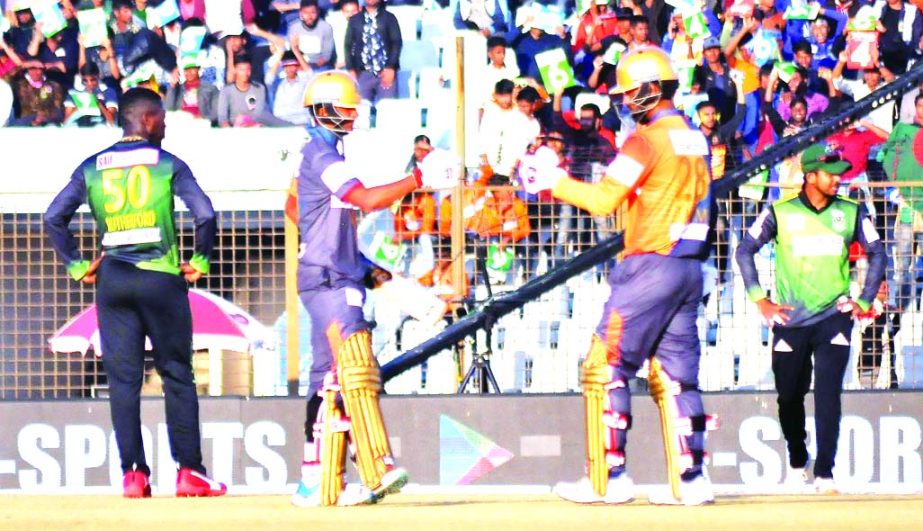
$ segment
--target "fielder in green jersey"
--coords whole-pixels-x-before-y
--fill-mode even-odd
[[[807,461],[804,398],[810,387],[813,356],[815,388],[814,392],[817,450],[814,469],[815,489],[822,493],[834,492],[833,473],[841,412],[840,399],[842,383],[849,357],[853,319],[868,312],[884,277],[887,257],[884,246],[869,215],[861,205],[836,195],[841,175],[850,169],[851,164],[824,143],[808,147],[800,158],[805,174],[803,188],[798,196],[774,203],[761,213],[738,246],[736,258],[750,299],[756,303],[766,323],[773,328],[773,369],[778,396],[779,416],[789,452],[787,483],[804,484]],[[761,247],[772,240],[775,244],[775,266],[776,284],[774,298],[770,298],[760,284],[754,258]],[[867,252],[869,265],[862,291],[857,299],[850,298],[849,246],[858,241]]]

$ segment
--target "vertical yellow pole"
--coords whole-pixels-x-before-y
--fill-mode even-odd
[[[460,179],[452,193],[451,200],[452,215],[451,220],[451,275],[454,292],[454,300],[460,302],[465,296],[464,232],[463,199],[463,190],[466,169],[465,164],[466,159],[465,142],[464,59],[464,39],[461,35],[455,38],[456,67],[455,76],[456,122],[455,138],[456,142],[456,152],[460,159]],[[464,372],[464,366],[463,351],[459,349],[456,353],[457,381],[461,382]]]
[[[297,396],[298,390],[300,367],[299,321],[300,307],[297,286],[297,273],[299,238],[297,224],[287,216],[284,216],[285,260],[285,304],[287,319],[287,336],[286,340],[287,354],[287,370],[288,396]],[[291,193],[297,193],[296,181],[293,177]]]

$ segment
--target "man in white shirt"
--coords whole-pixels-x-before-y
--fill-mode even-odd
[[[481,108],[493,98],[493,92],[497,82],[504,79],[513,80],[519,77],[519,69],[515,59],[508,61],[506,60],[507,50],[507,43],[504,37],[500,36],[492,36],[487,39],[487,50],[488,62],[484,70],[484,74],[478,78],[477,82],[483,87],[482,92],[485,95],[482,101]]]
[[[299,14],[300,22],[289,27],[288,32],[290,47],[303,70],[309,73],[328,70],[332,68],[334,49],[334,39],[333,30],[329,23],[319,18],[320,13],[317,0],[301,0]]]
[[[520,159],[526,152],[529,145],[534,142],[541,132],[540,124],[534,116],[534,110],[540,98],[535,88],[527,86],[520,89],[515,94],[516,106],[512,105],[513,93],[508,96],[502,94],[513,83],[508,80],[498,81],[494,99],[501,111],[496,113],[489,107],[485,109],[485,115],[481,125],[482,151],[482,175],[481,180],[488,180],[492,174],[508,180],[514,173]],[[509,97],[509,110],[505,112],[501,110]]]

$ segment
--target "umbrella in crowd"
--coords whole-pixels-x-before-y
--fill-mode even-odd
[[[218,349],[239,352],[250,352],[272,336],[272,332],[266,328],[251,315],[236,305],[207,291],[196,289],[190,289],[188,295],[192,314],[193,336],[193,350]],[[65,324],[48,340],[50,351],[57,353],[71,353],[78,352],[85,355],[91,347],[97,356],[102,356],[96,307],[95,303],[82,311]],[[146,349],[151,350],[149,339],[146,343]]]

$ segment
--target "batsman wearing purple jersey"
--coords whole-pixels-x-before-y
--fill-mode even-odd
[[[395,466],[378,399],[382,386],[379,367],[371,348],[371,332],[362,312],[368,266],[358,249],[356,223],[358,209],[366,213],[385,208],[425,184],[424,176],[418,172],[391,184],[367,188],[348,170],[343,154],[343,137],[352,131],[361,99],[354,79],[346,72],[332,71],[316,75],[307,87],[303,101],[317,124],[310,127],[297,180],[298,221],[300,236],[298,287],[300,298],[311,318],[313,358],[310,374],[305,431],[306,439],[301,481],[292,501],[297,506],[353,505],[374,503],[386,495],[398,492],[408,481],[406,470]],[[344,480],[347,440],[353,448],[362,485],[347,485]]]

